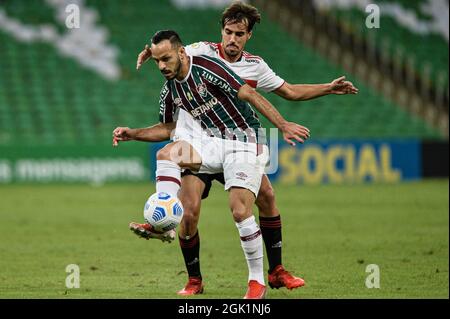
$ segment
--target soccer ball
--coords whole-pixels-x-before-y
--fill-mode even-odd
[[[144,208],[144,219],[153,227],[156,232],[165,232],[175,228],[179,225],[183,216],[183,207],[180,200],[176,197],[175,197],[163,192],[159,192],[161,193],[156,193],[150,196],[146,202]]]

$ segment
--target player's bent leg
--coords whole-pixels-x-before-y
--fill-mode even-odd
[[[255,199],[254,193],[247,189],[236,187],[231,187],[230,192],[230,207],[239,232],[242,247],[247,263],[249,271],[248,284],[248,289],[243,299],[261,299],[265,298],[266,287],[264,282],[263,263],[263,252],[261,232],[257,223],[256,222],[251,210]]]
[[[265,174],[262,178],[260,190],[256,201],[259,211],[260,226],[268,258],[269,266],[269,270],[268,283],[271,288],[277,288],[285,287],[289,289],[292,289],[304,286],[305,282],[302,278],[296,277],[282,267],[282,232],[280,212],[276,206],[274,190],[267,176]]]
[[[176,293],[180,295],[187,296],[203,293],[204,286],[203,286],[200,268],[200,258],[199,254],[200,246],[200,238],[197,227],[200,214],[201,202],[202,195],[205,188],[205,184],[201,179],[194,175],[187,175],[182,178],[182,185],[179,194],[179,198],[183,205],[184,211],[183,218],[180,224],[178,233],[179,237],[179,241],[188,274],[188,282],[184,288]]]
[[[196,170],[201,166],[201,158],[198,152],[194,150],[192,145],[185,141],[179,141],[168,144],[157,152],[156,173],[156,192],[158,193],[163,192],[175,197],[178,197],[178,192],[181,186],[181,168],[186,168]]]
[[[195,150],[193,146],[186,141],[181,140],[167,144],[157,152],[156,156],[157,160],[162,160],[169,161],[173,162],[183,168],[191,169],[197,171],[200,167],[202,162],[201,155]]]
[[[194,149],[192,145],[185,141],[178,141],[168,144],[157,152],[156,187],[157,192],[164,192],[174,196],[178,197],[178,192],[181,186],[181,167],[192,169],[198,169],[201,164],[201,157]],[[142,224],[131,222],[128,227],[138,236],[146,239],[155,238],[170,242],[174,239],[175,230],[174,230],[163,233],[159,233],[154,231],[149,223]]]

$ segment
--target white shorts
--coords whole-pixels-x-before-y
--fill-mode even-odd
[[[220,138],[203,136],[202,138],[198,138],[192,139],[183,137],[175,138],[173,140],[181,140],[191,144],[202,158],[202,164],[198,172],[208,174],[224,173],[225,185],[225,190],[235,187],[241,187],[249,190],[254,193],[256,198],[258,194],[264,169],[268,162],[269,156],[269,151],[267,146],[262,144],[248,143],[232,140],[228,140]]]

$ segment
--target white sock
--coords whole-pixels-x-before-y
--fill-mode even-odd
[[[249,275],[248,280],[257,280],[260,284],[265,285],[264,279],[263,262],[263,242],[261,232],[259,227],[255,220],[255,216],[252,216],[236,224],[238,229],[241,240],[241,245],[243,249],[247,262],[249,271]]]
[[[165,160],[157,160],[156,179],[156,190],[159,194],[159,192],[164,192],[176,197],[178,197],[178,192],[181,186],[181,171],[180,166],[175,163],[171,161]]]

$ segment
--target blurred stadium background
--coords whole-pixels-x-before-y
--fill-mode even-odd
[[[294,104],[272,95],[265,95],[285,117],[311,128],[312,140],[293,150],[280,143],[279,171],[271,177],[275,183],[284,222],[285,260],[287,266],[305,277],[309,285],[296,292],[270,291],[271,298],[448,297],[448,111],[449,89],[448,58],[448,0],[325,1],[321,0],[253,0],[262,13],[262,23],[256,27],[246,50],[264,58],[276,73],[291,83],[325,83],[344,74],[360,89],[357,96],[329,96]],[[95,0],[0,0],[0,298],[41,297],[128,297],[175,298],[174,292],[183,285],[186,275],[177,242],[170,246],[137,240],[127,229],[128,220],[141,220],[143,202],[155,190],[151,179],[156,145],[127,143],[114,150],[111,146],[111,132],[117,126],[143,127],[157,122],[159,93],[163,80],[152,63],[147,63],[139,72],[135,70],[137,56],[154,32],[161,29],[176,29],[186,44],[201,41],[220,42],[219,14],[230,1],[162,0],[105,1]],[[203,264],[210,278],[204,298],[239,298],[245,287],[245,269],[233,273],[233,265],[244,261],[227,207],[226,194],[217,186],[205,204],[201,223]],[[364,285],[365,265],[380,262],[383,290],[366,289]],[[72,290],[65,288],[65,265],[78,263],[82,270],[81,288]],[[381,11],[380,28],[366,28],[367,4],[376,3]],[[68,29],[66,23],[70,3],[80,7],[80,28]]]

